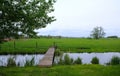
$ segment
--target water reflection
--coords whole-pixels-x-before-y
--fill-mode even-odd
[[[31,60],[34,56],[34,65],[40,64],[39,63],[41,59],[42,59],[44,55],[42,54],[39,54],[35,55],[0,55],[0,66],[7,66],[8,62],[9,57],[10,58],[14,58],[15,60],[16,65],[18,65],[22,67],[23,66],[24,66],[27,60]]]
[[[110,62],[110,61],[113,56],[117,56],[120,57],[120,53],[110,52],[106,53],[64,53],[63,56],[64,58],[65,54],[67,54],[71,57],[69,58],[73,58],[73,60],[76,60],[78,57],[82,59],[82,63],[85,64],[91,64],[91,61],[93,57],[97,57],[99,60],[99,64],[105,65],[106,63]],[[55,63],[57,63],[58,62],[60,57],[56,57],[55,59]]]
[[[73,58],[75,61],[79,56],[82,60],[82,63],[85,64],[91,64],[91,61],[93,57],[97,57],[99,59],[99,63],[103,65],[109,62],[113,56],[117,56],[120,57],[120,53],[118,52],[114,53],[116,52],[109,52],[107,53],[64,53],[63,56],[63,58],[65,54],[67,54],[71,57],[69,58]],[[7,66],[8,62],[8,60],[10,57],[14,58],[16,64],[18,67],[18,65],[22,67],[24,66],[27,60],[31,60],[34,56],[34,65],[38,65],[40,61],[43,57],[45,55],[41,54],[35,54],[31,55],[0,55],[0,66]],[[58,62],[60,57],[55,57],[54,62],[57,63]]]

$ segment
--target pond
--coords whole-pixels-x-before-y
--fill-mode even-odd
[[[91,64],[91,61],[93,57],[97,57],[99,59],[99,63],[103,65],[104,65],[110,61],[113,56],[117,56],[120,57],[120,53],[118,52],[109,52],[107,53],[64,53],[63,56],[63,58],[65,54],[67,54],[71,57],[69,58],[73,58],[73,60],[77,59],[79,56],[82,60],[82,63],[85,64]],[[40,62],[40,61],[44,56],[44,54],[35,54],[31,55],[25,54],[27,55],[0,55],[0,66],[7,66],[8,62],[9,57],[10,58],[14,58],[16,65],[18,65],[22,67],[24,66],[27,60],[32,60],[30,59],[34,58],[34,65],[38,65]],[[54,63],[57,63],[58,62],[60,57],[58,57],[56,56],[54,60]]]

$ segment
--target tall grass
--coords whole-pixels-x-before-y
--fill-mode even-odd
[[[16,66],[15,59],[15,57],[10,57],[8,60],[8,64],[7,65],[8,67],[15,66]]]
[[[30,60],[26,60],[25,66],[34,66],[34,57]]]
[[[64,64],[70,65],[72,62],[72,61],[67,53],[64,57]]]
[[[81,58],[78,57],[76,60],[74,60],[71,58],[70,57],[68,54],[65,54],[63,58],[63,56],[60,56],[60,58],[58,62],[58,64],[67,65],[78,64],[82,64],[82,62]]]
[[[63,58],[63,55],[61,55],[59,60],[58,63],[59,64],[65,65],[69,65],[73,64],[73,59],[68,56],[70,55],[66,54],[65,54]]]
[[[82,64],[82,62],[81,58],[78,57],[74,62],[74,64]]]
[[[93,57],[91,61],[92,64],[99,64],[99,59],[97,57]]]
[[[60,56],[64,53],[59,49],[56,49],[55,52],[55,56]]]
[[[111,65],[116,65],[120,64],[120,57],[114,56],[113,56],[110,62]]]

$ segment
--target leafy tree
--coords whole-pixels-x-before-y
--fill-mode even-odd
[[[47,27],[46,26],[46,25],[51,23],[51,22],[55,21],[54,16],[51,16],[48,14],[54,11],[53,5],[55,2],[55,0],[0,0],[0,39],[9,38],[11,37],[16,38],[20,36],[21,35],[27,36],[31,37],[36,35],[37,34],[34,30],[41,28]]]
[[[95,27],[91,33],[91,37],[96,39],[103,38],[105,34],[105,33],[102,27]]]

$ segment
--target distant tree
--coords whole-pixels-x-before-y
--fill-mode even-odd
[[[91,33],[91,37],[96,39],[103,38],[105,34],[105,33],[102,27],[95,27]]]
[[[47,15],[50,13],[54,11],[53,6],[53,5],[55,2],[55,0],[0,0],[0,40],[6,38],[11,38],[9,37],[18,38],[20,34],[30,37],[35,36],[37,33],[33,30],[46,27],[46,25],[51,23],[51,22],[55,21],[54,16]]]

